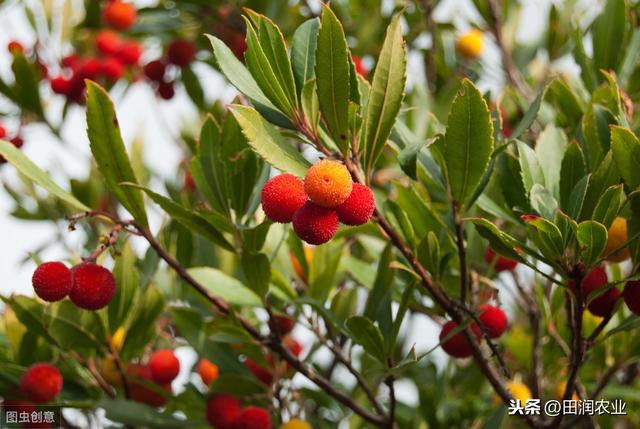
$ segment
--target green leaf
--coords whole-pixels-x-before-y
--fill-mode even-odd
[[[187,93],[191,99],[198,108],[202,110],[206,110],[205,99],[204,91],[200,82],[200,80],[191,67],[183,67],[181,70],[181,79]]]
[[[449,115],[447,128],[443,143],[443,155],[451,198],[462,204],[474,191],[480,182],[487,168],[493,149],[493,128],[488,107],[480,92],[471,81],[465,79],[462,84],[462,88],[453,101]]]
[[[538,184],[535,184],[530,191],[530,203],[532,208],[542,216],[548,219],[552,219],[558,207],[557,202],[550,191],[546,188]]]
[[[100,336],[98,332],[104,332],[100,325],[101,321],[97,313],[84,311],[76,306],[71,301],[65,300],[53,304],[51,310],[51,321],[47,328],[49,333],[64,350],[74,350],[85,349],[91,352],[105,349],[105,335]],[[88,354],[81,352],[81,355],[85,356]]]
[[[440,277],[440,265],[441,257],[439,241],[436,235],[433,231],[429,231],[425,237],[421,241],[418,246],[417,253],[418,259],[431,275],[434,279],[438,280]]]
[[[249,287],[260,297],[264,298],[268,292],[271,274],[271,265],[267,256],[263,253],[243,253],[241,257],[241,265]]]
[[[112,421],[122,423],[126,425],[141,426],[152,428],[169,429],[187,427],[192,427],[195,425],[194,421],[181,419],[162,413],[151,407],[140,403],[127,400],[109,399],[102,399],[96,403],[96,408],[103,408],[106,412],[106,418]]]
[[[530,212],[530,205],[528,197],[528,189],[525,189],[519,160],[510,153],[504,152],[498,157],[497,171],[499,183],[506,202],[509,208],[513,210],[519,210],[525,213]]]
[[[596,206],[599,199],[608,187],[619,184],[620,180],[620,176],[617,170],[616,165],[613,158],[611,150],[604,158],[594,173],[592,173],[581,213],[581,220],[586,220],[590,218]]]
[[[362,346],[364,350],[384,365],[386,365],[386,355],[383,337],[378,327],[375,326],[372,321],[365,317],[361,316],[355,316],[348,319],[346,323],[347,328],[351,334],[353,341]]]
[[[140,274],[136,265],[137,257],[130,244],[126,243],[120,250],[120,254],[116,261],[113,271],[117,286],[115,294],[107,309],[110,334],[113,333],[124,324],[131,312],[131,308],[137,291],[140,286]]]
[[[602,194],[592,215],[591,219],[602,224],[608,230],[615,219],[616,218],[623,200],[624,195],[623,186],[621,185],[616,185],[610,187]]]
[[[594,66],[596,70],[616,70],[624,54],[624,44],[628,27],[627,20],[628,13],[626,0],[607,0],[604,10],[595,20],[592,25],[593,57]]]
[[[292,119],[297,106],[297,96],[293,74],[283,35],[275,24],[268,18],[249,9],[244,9],[252,21],[247,21],[247,50],[245,54],[245,60],[250,71],[260,87],[270,100]]]
[[[544,218],[536,218],[534,219],[527,219],[525,222],[527,226],[528,236],[536,245],[544,255],[552,261],[555,261],[559,259],[563,253],[564,249],[564,241],[561,233],[559,229],[556,225]]]
[[[581,104],[577,96],[565,81],[561,79],[556,79],[548,85],[546,90],[544,99],[550,103],[555,107],[557,112],[556,121],[560,126],[564,127],[575,128],[578,124],[582,115],[583,111]]]
[[[198,148],[198,158],[205,181],[205,184],[213,198],[210,202],[214,208],[222,213],[228,213],[229,211],[227,190],[225,181],[227,177],[221,151],[221,132],[213,117],[208,115],[201,129]]]
[[[586,172],[585,160],[581,149],[577,142],[573,141],[568,145],[563,158],[560,170],[560,204],[563,210],[566,210],[569,204],[569,200],[572,192],[579,180],[585,176]]]
[[[567,139],[562,129],[561,129],[549,123],[539,136],[536,143],[535,149],[539,163],[544,175],[546,187],[551,191],[552,195],[559,196],[559,185],[561,174],[561,165],[567,144]]]
[[[283,172],[288,172],[300,177],[303,177],[306,173],[310,164],[278,131],[275,127],[263,119],[259,113],[253,108],[239,105],[231,105],[229,108],[240,125],[247,140],[252,149],[267,162]]]
[[[597,105],[592,105],[586,111],[582,121],[582,132],[584,136],[584,146],[590,172],[593,171],[600,165],[604,155],[610,150],[610,139],[611,141],[609,126],[617,124],[614,115],[607,109]]]
[[[628,129],[617,126],[611,126],[611,132],[612,148],[613,158],[620,173],[629,189],[632,191],[636,189],[640,186],[640,174],[637,167],[640,166],[640,142],[636,136]]]
[[[30,64],[22,53],[18,53],[13,56],[13,62],[12,66],[15,78],[14,93],[17,99],[18,103],[21,107],[42,117],[44,116],[43,109],[40,97],[38,83],[39,85],[39,71],[34,64]]]
[[[392,321],[391,317],[392,313],[391,304],[391,287],[393,284],[396,270],[391,265],[395,259],[391,245],[387,245],[380,256],[375,280],[368,296],[363,315],[369,319],[378,323],[385,339],[389,338]]]
[[[593,221],[585,221],[578,224],[577,238],[581,248],[581,258],[585,265],[588,267],[592,266],[598,259],[605,247],[607,239],[607,229],[600,223]]]
[[[308,282],[309,286],[308,295],[312,298],[324,302],[332,291],[336,286],[336,274],[338,270],[343,253],[343,241],[334,239],[325,245],[314,247],[313,258],[310,262],[309,277]]]
[[[518,246],[517,240],[508,234],[499,230],[496,225],[483,218],[470,218],[469,220],[474,224],[479,234],[488,241],[492,249],[498,254],[523,263],[524,260],[520,253],[516,250]]]
[[[329,6],[323,4],[317,41],[316,57],[315,62],[319,104],[320,110],[327,125],[329,133],[342,153],[347,154],[349,147],[349,107],[350,85],[349,60],[348,48],[343,29],[339,21]]]
[[[8,142],[0,140],[0,155],[13,165],[24,175],[51,194],[63,201],[69,204],[77,210],[86,211],[90,211],[90,208],[85,205],[69,193],[56,184],[49,176],[49,175],[32,162],[26,155],[12,144]]]
[[[314,77],[315,73],[316,51],[319,25],[321,25],[317,17],[306,21],[297,28],[293,36],[293,40],[291,50],[291,60],[298,93],[302,93],[302,90],[308,81]]]
[[[302,90],[301,97],[301,102],[302,110],[307,124],[313,133],[317,131],[320,119],[319,102],[316,85],[316,79],[313,78],[307,81]]]
[[[141,188],[146,194],[168,214],[175,220],[191,230],[199,234],[223,248],[231,252],[235,251],[233,245],[226,240],[220,231],[217,230],[213,225],[200,215],[187,209],[179,204],[168,198],[154,192],[146,188]]]
[[[107,92],[97,84],[87,79],[86,83],[87,89],[87,131],[93,156],[108,186],[119,201],[143,227],[148,226],[146,212],[143,199],[140,190],[133,187],[122,187],[123,182],[138,183],[132,168],[121,136],[113,104]]]
[[[121,354],[124,362],[140,355],[145,348],[157,335],[156,326],[156,322],[164,310],[166,302],[164,296],[156,286],[152,285],[148,285],[142,294],[139,294],[134,307],[131,310],[131,317],[127,324],[127,330]]]
[[[193,277],[209,291],[214,295],[218,296],[224,299],[229,303],[242,306],[260,306],[262,302],[259,296],[236,279],[227,275],[223,272],[214,268],[204,267],[188,268],[188,273]]]
[[[527,110],[520,121],[513,129],[509,138],[512,139],[516,139],[522,135],[525,131],[529,129],[535,120],[537,116],[543,99],[544,91],[541,91],[537,96]]]
[[[407,56],[405,43],[402,36],[402,29],[400,21],[401,15],[397,14],[392,20],[387,30],[385,38],[374,73],[360,138],[360,146],[364,153],[364,163],[367,174],[371,171],[377,159],[382,152],[393,128],[404,97],[406,78],[406,70]]]
[[[229,81],[233,85],[242,93],[248,97],[254,105],[258,111],[266,117],[272,122],[282,126],[290,125],[290,121],[280,112],[266,96],[242,62],[239,61],[231,50],[219,39],[210,35],[206,35],[211,43],[215,58],[221,71]]]
[[[523,142],[518,141],[517,146],[523,183],[526,191],[530,193],[534,185],[538,184],[544,186],[545,184],[545,180],[544,173],[540,165],[536,152]]]
[[[590,91],[594,91],[596,84],[596,74],[591,60],[586,54],[583,42],[584,40],[584,36],[582,31],[579,26],[573,30],[574,52],[574,57],[581,69],[580,75],[586,87]]]
[[[567,213],[571,218],[576,219],[580,219],[583,206],[588,187],[592,175],[587,175],[580,179],[572,191],[569,198],[569,202],[567,208]]]

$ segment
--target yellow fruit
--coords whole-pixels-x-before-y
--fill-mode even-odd
[[[612,224],[608,232],[608,237],[605,248],[603,252],[605,256],[626,243],[628,241],[627,230],[627,220],[621,217],[617,217]],[[620,262],[626,260],[630,255],[628,247],[626,247],[606,258],[610,262]]]
[[[507,388],[514,398],[521,401],[521,403],[525,404],[527,400],[532,399],[532,394],[529,388],[525,385],[521,383],[515,382],[507,382]]]
[[[337,161],[324,159],[316,163],[309,169],[305,178],[304,189],[311,201],[320,206],[327,207],[336,207],[342,204],[350,195],[352,188],[352,181],[350,173],[342,163]]]
[[[566,381],[561,381],[556,385],[555,394],[556,399],[560,401],[563,399],[566,388]],[[572,396],[572,400],[580,400],[580,399],[575,390],[574,391]]]
[[[312,429],[311,425],[307,422],[303,420],[299,419],[292,419],[280,426],[280,429]]]
[[[483,49],[484,44],[483,40],[483,36],[482,32],[476,29],[474,29],[458,37],[456,44],[456,48],[459,54],[467,58],[471,58],[473,59],[479,57]]]
[[[120,351],[121,349],[124,341],[125,331],[123,327],[119,327],[113,335],[111,339],[111,344],[115,351]]]
[[[100,365],[99,371],[106,382],[115,387],[122,387],[122,377],[113,358],[108,357],[103,359]]]

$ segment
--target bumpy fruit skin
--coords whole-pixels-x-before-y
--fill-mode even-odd
[[[151,371],[148,366],[139,364],[132,363],[127,366],[127,372],[129,380],[130,395],[132,400],[149,405],[153,407],[162,407],[167,403],[167,399],[165,396],[149,387],[148,384],[156,384],[161,389],[167,391],[170,395],[172,392],[170,384],[165,384],[159,385],[155,383],[151,374]],[[136,379],[144,380],[145,384],[138,380],[134,380]]]
[[[478,310],[480,314],[479,319],[485,327],[490,338],[498,338],[504,333],[508,325],[508,320],[506,314],[501,308],[485,304],[483,304],[478,306]]]
[[[458,358],[465,358],[472,355],[472,350],[470,345],[464,335],[462,331],[449,338],[446,342],[442,343],[442,347],[445,352],[451,356]],[[447,337],[451,331],[452,331],[458,326],[456,322],[450,319],[443,327],[438,339],[441,341]],[[477,339],[480,340],[480,331],[476,324],[471,324],[471,330]]]
[[[206,418],[210,425],[217,429],[232,429],[235,421],[237,420],[241,413],[241,406],[239,401],[231,395],[225,394],[217,394],[207,401],[206,412]]]
[[[307,422],[303,420],[299,419],[292,419],[287,422],[282,425],[281,425],[279,429],[312,429],[311,425]]]
[[[298,237],[309,244],[318,245],[328,242],[336,234],[338,227],[338,216],[335,210],[317,205],[312,202],[306,202],[300,209],[296,211],[293,217],[293,227]]]
[[[274,320],[278,328],[280,335],[285,336],[289,334],[293,330],[295,326],[295,320],[289,317],[285,316],[275,315]]]
[[[166,350],[162,349],[155,352],[151,357],[148,364],[153,379],[156,383],[161,384],[171,383],[178,375],[180,368],[180,363],[172,350]]]
[[[273,375],[272,368],[266,368],[249,358],[247,358],[244,362],[245,367],[259,380],[266,385],[270,386],[273,382]]]
[[[203,358],[198,362],[197,371],[201,378],[203,383],[208,386],[212,383],[217,379],[219,375],[219,371],[218,366],[213,363],[207,359]]]
[[[476,29],[474,29],[458,37],[456,44],[456,48],[459,53],[463,56],[467,58],[474,59],[480,56],[484,47],[483,36],[482,32]]]
[[[516,400],[520,400],[521,404],[525,405],[528,400],[532,399],[532,394],[529,388],[525,385],[521,383],[511,381],[506,384],[507,389]]]
[[[350,174],[344,165],[337,161],[324,159],[311,166],[306,175],[304,183],[304,188],[311,201],[320,206],[327,207],[336,207],[344,203],[351,193],[353,183]]]
[[[107,306],[114,296],[116,289],[115,280],[112,273],[105,268],[90,262],[85,262],[75,266],[72,270],[72,288],[69,294],[71,301],[79,307],[88,310],[97,310]]]
[[[285,173],[274,177],[267,181],[261,192],[262,207],[265,214],[270,220],[280,223],[287,223],[291,222],[296,211],[300,209],[307,201],[307,198],[302,181],[291,174]]]
[[[164,63],[160,60],[154,60],[144,65],[143,70],[146,77],[150,80],[159,82],[163,80],[164,78],[166,68]]]
[[[605,248],[602,254],[604,256],[608,255],[613,251],[626,243],[628,239],[627,228],[627,220],[621,217],[617,217],[612,224],[608,232],[608,236]],[[620,262],[628,259],[630,255],[629,248],[626,247],[607,257],[607,261],[612,262]]]
[[[495,261],[494,270],[498,272],[505,271],[511,271],[515,269],[518,263],[517,261],[496,254],[492,248],[488,247],[485,252],[484,255],[485,262],[490,265]]]
[[[357,183],[353,183],[351,193],[344,203],[337,207],[336,210],[340,222],[346,225],[355,226],[364,224],[368,222],[375,208],[375,200],[372,191],[366,186]]]
[[[231,428],[236,429],[272,429],[272,424],[271,417],[265,409],[253,406],[250,406],[243,409]]]
[[[28,368],[20,380],[20,389],[30,401],[37,403],[45,403],[53,400],[58,395],[62,388],[63,384],[63,379],[58,369],[52,365],[47,363],[37,363]]]
[[[188,65],[194,60],[196,53],[196,49],[195,45],[191,41],[184,39],[176,39],[171,42],[168,47],[167,51],[167,55],[169,62],[178,66],[183,67]]]
[[[132,4],[116,1],[112,1],[106,5],[102,13],[103,20],[108,25],[118,30],[127,30],[135,23],[137,16],[136,10]]]
[[[68,295],[72,287],[72,275],[71,271],[67,266],[60,262],[46,262],[39,265],[34,272],[32,279],[34,290],[37,296],[46,301],[51,302],[59,301]]]
[[[623,298],[627,306],[631,312],[635,314],[640,316],[640,281],[630,281],[626,283],[623,294]]]

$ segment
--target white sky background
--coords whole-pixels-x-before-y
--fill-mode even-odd
[[[113,93],[125,143],[129,144],[135,137],[141,137],[145,143],[145,162],[157,173],[169,180],[174,179],[183,155],[175,144],[174,139],[185,122],[199,128],[197,113],[182,88],[177,88],[177,96],[169,102],[159,100],[146,84],[137,84],[124,97],[117,90]],[[28,222],[17,220],[9,216],[13,204],[4,191],[0,189],[0,294],[32,294],[31,277],[35,263],[21,263],[34,250],[57,239],[56,229],[49,223]],[[40,167],[50,172],[54,178],[66,185],[65,176],[84,178],[87,174],[90,156],[83,108],[74,107],[62,131],[66,143],[64,146],[41,125],[26,127],[24,153]],[[29,46],[34,38],[19,3],[9,1],[0,11],[0,73],[6,80],[10,75],[10,56],[5,47],[13,38]],[[520,41],[532,41],[539,37],[545,29],[551,0],[522,0],[523,7],[517,34]],[[463,30],[478,19],[468,0],[445,0],[436,11],[435,18],[439,21],[452,21],[458,29]],[[497,48],[486,38],[489,43],[483,54],[482,61],[486,71],[478,83],[482,89],[498,90],[503,82]],[[206,77],[205,90],[210,98],[220,98],[226,102],[232,101],[236,91],[227,85],[222,77],[206,65],[196,70]],[[428,350],[436,344],[439,330],[435,324],[426,320],[419,320],[409,329],[411,339],[417,343],[418,350]],[[424,77],[423,63],[420,54],[414,53],[409,60],[409,85]],[[45,261],[68,257],[62,246],[54,245],[43,254]],[[12,166],[0,166],[0,179],[15,183],[16,175]],[[401,400],[415,401],[415,393],[409,387],[398,391]],[[572,61],[560,61],[555,65],[560,69],[574,73],[578,71]],[[597,12],[596,0],[581,1],[590,16]],[[58,110],[62,106],[60,98],[45,94],[45,101]],[[63,232],[78,249],[82,246],[80,233],[68,234]],[[192,362],[193,356],[183,349],[179,356]],[[144,59],[154,58],[157,54],[146,52]],[[8,122],[7,127],[11,133],[15,124]],[[37,5],[40,1],[26,1]],[[438,349],[439,358],[444,354]],[[0,101],[0,112],[4,107]],[[304,333],[300,333],[304,341]]]

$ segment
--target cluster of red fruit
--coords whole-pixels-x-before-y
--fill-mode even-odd
[[[590,297],[591,294],[609,283],[607,272],[604,266],[597,266],[590,271],[582,280],[581,285],[581,294],[583,302],[587,303],[587,308],[589,312],[598,317],[606,317],[612,312],[621,296],[630,311],[636,315],[640,315],[640,281],[628,281],[622,293],[617,287],[612,287],[598,294],[594,297]],[[568,286],[572,293],[576,294],[575,281],[570,281]]]
[[[162,349],[153,353],[147,364],[135,363],[130,363],[127,367],[127,374],[129,381],[130,396],[132,400],[155,407],[162,407],[167,403],[168,397],[172,395],[172,390],[171,383],[178,376],[180,369],[180,363],[172,350]]]
[[[71,301],[80,308],[88,310],[97,310],[107,306],[114,296],[116,289],[116,283],[113,275],[109,270],[92,262],[83,262],[70,269],[62,262],[47,262],[39,265],[33,274],[32,281],[35,293],[42,299],[48,302],[55,302],[63,299],[68,295]]]
[[[455,321],[451,320],[446,322],[441,331],[439,338],[442,343],[441,345],[444,351],[451,356],[458,358],[465,358],[471,356],[472,352],[471,346],[464,335],[461,331],[456,333],[447,339],[451,332],[458,328],[458,325]],[[494,339],[499,337],[506,331],[508,324],[508,320],[504,311],[498,307],[486,304],[478,305],[478,319],[488,334],[489,338]],[[479,342],[482,336],[482,330],[474,321],[470,326],[471,332]]]
[[[19,134],[16,134],[16,135],[8,140],[11,143],[17,148],[21,148],[23,146],[24,142],[22,138],[21,138]],[[0,140],[4,140],[7,136],[7,132],[4,126],[0,123]],[[0,154],[0,164],[6,163],[6,159],[2,156]]]
[[[154,85],[159,96],[167,100],[172,99],[175,93],[173,80],[167,79],[167,66],[171,64],[180,68],[185,67],[192,63],[195,58],[197,50],[193,42],[186,39],[175,39],[168,45],[165,57],[151,61],[144,65],[143,71],[147,79]]]
[[[346,225],[357,226],[367,222],[375,209],[375,200],[373,194],[369,188],[358,183],[353,183],[349,172],[342,163],[332,160],[320,160],[309,169],[303,181],[296,177],[287,173],[276,176],[266,183],[261,193],[263,210],[268,218],[275,222],[284,223],[293,222],[294,231],[305,242],[316,245],[328,242],[336,233],[340,222]]]
[[[242,408],[240,401],[232,395],[221,393],[213,396],[208,400],[206,410],[206,417],[208,422],[216,429],[272,429],[273,425],[269,412],[263,408],[255,406],[249,406]]]
[[[108,84],[112,84],[123,77],[127,68],[134,68],[138,63],[143,49],[136,40],[126,40],[116,31],[123,31],[128,29],[135,23],[137,15],[136,10],[131,4],[115,1],[111,1],[104,7],[102,15],[104,23],[114,30],[101,30],[96,34],[94,43],[95,53],[81,58],[77,53],[70,54],[62,59],[61,64],[64,73],[50,79],[52,91],[65,96],[70,102],[83,103],[85,96],[84,79],[101,80]]]

